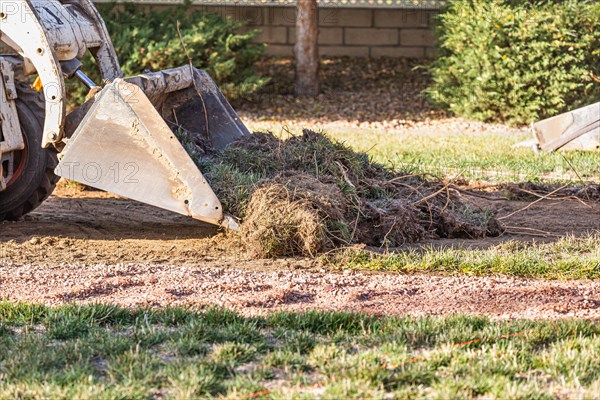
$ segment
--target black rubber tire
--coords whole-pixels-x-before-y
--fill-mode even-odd
[[[22,172],[5,190],[0,192],[0,220],[17,220],[37,207],[51,195],[59,178],[55,175],[53,171],[57,164],[57,151],[52,147],[45,149],[41,147],[42,136],[45,113],[43,97],[33,89],[25,85],[19,85],[17,88],[18,96],[16,104],[20,124],[26,146],[26,159]]]

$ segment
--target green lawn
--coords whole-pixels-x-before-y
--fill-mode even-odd
[[[457,177],[471,181],[485,181],[495,183],[518,182],[546,182],[551,183],[572,181],[575,185],[582,181],[600,183],[600,152],[578,152],[534,153],[532,149],[523,147],[512,148],[515,143],[531,139],[530,135],[519,135],[512,133],[491,132],[479,133],[424,133],[416,134],[384,133],[366,130],[327,130],[328,135],[345,143],[358,150],[368,152],[374,160],[410,172],[453,178]],[[273,125],[273,133],[280,133],[281,126]],[[301,128],[292,128],[291,132],[298,134]]]
[[[430,246],[389,254],[380,254],[363,250],[350,248],[322,257],[322,263],[340,269],[370,270],[406,273],[421,272],[457,274],[476,276],[503,275],[530,278],[561,279],[600,279],[600,235],[592,235],[579,238],[565,237],[551,243],[510,241],[485,249],[471,249],[447,247],[439,248]]]
[[[368,151],[377,161],[417,172],[452,177],[458,176],[470,180],[481,180],[493,182],[514,182],[533,181],[548,182],[577,180],[600,182],[600,153],[588,152],[560,152],[551,154],[543,153],[536,154],[529,148],[513,148],[512,145],[522,140],[529,140],[530,136],[517,136],[498,133],[474,134],[436,134],[418,135],[414,134],[402,135],[395,134],[351,133],[338,132],[330,134],[360,150]]]
[[[457,316],[444,318],[377,317],[357,314],[316,312],[272,314],[266,317],[249,318],[218,308],[199,312],[178,308],[154,310],[129,310],[103,305],[81,306],[71,305],[49,308],[40,305],[0,303],[0,399],[35,398],[121,399],[222,397],[234,399],[253,398],[441,398],[595,398],[600,391],[600,324],[581,321],[549,322],[514,321],[496,322],[483,318]]]

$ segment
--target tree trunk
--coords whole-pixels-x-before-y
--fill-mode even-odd
[[[319,64],[318,41],[318,23],[317,0],[298,0],[297,5],[296,32],[295,57],[296,61],[296,75],[295,90],[297,96],[305,96],[316,97],[319,93]]]

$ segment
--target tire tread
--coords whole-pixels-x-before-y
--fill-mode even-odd
[[[0,221],[5,220],[14,221],[19,219],[26,214],[34,210],[46,200],[53,192],[59,179],[54,173],[54,169],[58,163],[57,153],[53,147],[48,150],[48,156],[43,178],[38,186],[24,203],[10,210],[4,211],[0,216]],[[37,91],[25,84],[20,84],[17,86],[18,92],[18,99],[27,105],[32,112],[42,125],[45,118],[44,98]]]

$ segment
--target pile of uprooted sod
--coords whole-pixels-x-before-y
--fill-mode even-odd
[[[360,243],[380,247],[391,247],[428,238],[473,238],[499,234],[500,226],[491,213],[463,203],[456,192],[441,183],[432,182],[415,175],[402,173],[372,162],[365,153],[360,153],[319,133],[307,130],[301,135],[282,140],[269,133],[256,133],[238,140],[221,152],[209,155],[190,142],[184,142],[185,147],[198,164],[228,212],[241,220],[241,234],[250,254],[256,257],[271,257],[293,255],[311,256],[337,247]]]

